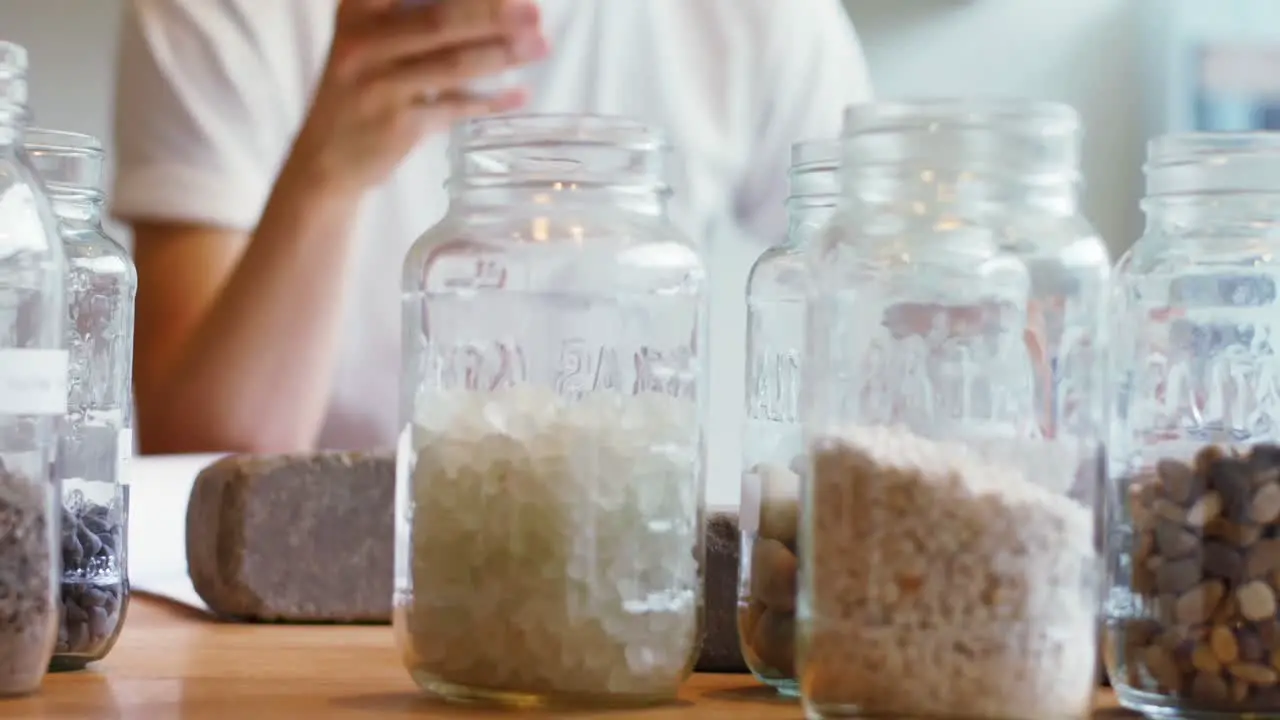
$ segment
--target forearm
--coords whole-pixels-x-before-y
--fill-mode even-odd
[[[139,406],[145,421],[141,436],[144,452],[197,452],[206,451],[283,452],[313,450],[326,411],[338,349],[345,276],[359,196],[349,191],[328,193],[300,173],[284,169],[249,244],[212,305],[172,359],[162,377],[139,388]]]

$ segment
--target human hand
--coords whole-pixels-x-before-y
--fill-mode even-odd
[[[541,31],[538,7],[533,0],[445,0],[424,4],[393,0],[340,0],[329,58],[306,119],[285,166],[328,189],[360,193],[384,180],[424,136],[445,130],[463,118],[515,109],[526,101],[523,89],[512,89],[493,95],[478,95],[466,92],[470,82],[544,57],[548,48]]]

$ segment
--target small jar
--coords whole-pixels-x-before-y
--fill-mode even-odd
[[[58,545],[60,503],[52,471],[61,420],[67,409],[67,352],[63,347],[67,308],[64,289],[66,263],[53,210],[22,146],[27,114],[26,50],[18,45],[0,41],[0,345],[0,621],[0,697],[34,693],[42,683],[57,639],[59,566]]]
[[[746,292],[747,312],[746,424],[743,445],[743,469],[739,518],[741,567],[738,602],[738,629],[743,657],[754,676],[786,696],[798,695],[794,661],[794,638],[797,571],[797,541],[800,475],[805,469],[799,412],[799,395],[806,290],[804,253],[808,242],[834,212],[838,198],[839,140],[798,142],[792,149],[788,238],[762,253],[748,275]]]
[[[97,138],[72,132],[32,128],[26,134],[26,151],[46,188],[59,224],[67,265],[67,344],[70,354],[67,414],[55,467],[62,494],[61,558],[62,562],[60,629],[51,670],[75,670],[106,656],[122,629],[129,593],[126,551],[128,504],[125,467],[132,454],[131,378],[136,271],[129,254],[106,234],[102,226],[104,152]]]
[[[519,706],[650,703],[672,699],[692,668],[700,642],[704,512],[702,395],[705,276],[699,252],[667,219],[667,147],[658,132],[627,119],[566,115],[498,117],[463,122],[452,134],[449,212],[407,254],[404,278],[403,431],[398,452],[395,629],[406,664],[417,684],[433,695]]]
[[[1110,468],[1109,593],[1105,607],[1108,669],[1121,705],[1149,715],[1168,718],[1280,716],[1280,429],[1275,415],[1280,397],[1275,373],[1280,271],[1280,133],[1170,135],[1150,142],[1146,167],[1146,231],[1117,265],[1114,417]]]
[[[1105,330],[1110,264],[1105,245],[1077,210],[1079,119],[1068,106],[1009,101],[925,101],[854,106],[846,113],[840,208],[807,252],[810,292],[802,386],[810,475],[804,483],[797,650],[802,698],[808,718],[879,716],[1002,720],[1088,717],[1095,685],[1097,609],[1102,573],[1095,498],[1105,437]]]

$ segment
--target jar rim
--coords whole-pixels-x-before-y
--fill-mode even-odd
[[[1080,132],[1082,125],[1080,114],[1075,108],[1065,103],[1004,97],[985,98],[928,98],[862,103],[847,107],[844,114],[844,134],[902,129],[931,129],[938,126],[954,129],[976,129],[992,125],[1037,136],[1070,135]]]
[[[32,167],[44,183],[50,195],[61,199],[94,200],[103,195],[100,187],[104,154],[102,143],[96,136],[78,132],[36,127],[31,127],[24,132],[23,146]]]
[[[78,132],[37,127],[28,127],[24,132],[24,145],[29,152],[55,153],[61,156],[75,156],[96,157],[102,155],[104,151],[101,141],[95,136]]]
[[[1277,162],[1280,158],[1280,132],[1255,131],[1235,132],[1197,132],[1166,133],[1149,141],[1143,170],[1146,177],[1147,199],[1202,195],[1208,193],[1221,194],[1255,193],[1274,194],[1280,192],[1280,174],[1277,170]]]
[[[23,45],[10,41],[0,40],[0,79],[10,79],[24,76],[29,66],[28,51]]]
[[[1247,131],[1219,132],[1196,131],[1163,134],[1148,141],[1147,167],[1155,167],[1178,163],[1192,162],[1196,163],[1224,161],[1234,155],[1280,154],[1280,132],[1270,131]]]
[[[806,205],[825,202],[828,197],[833,200],[839,197],[839,182],[838,175],[843,154],[843,140],[836,138],[806,140],[793,143],[791,147],[791,164],[788,175],[789,193],[786,203]]]
[[[455,126],[452,141],[457,151],[485,150],[542,145],[606,146],[637,150],[663,150],[669,147],[665,134],[651,125],[630,117],[597,114],[550,113],[528,113],[499,115],[469,119]]]
[[[790,157],[792,170],[816,166],[829,167],[833,169],[839,165],[843,152],[843,141],[839,138],[825,138],[798,141],[792,144]]]

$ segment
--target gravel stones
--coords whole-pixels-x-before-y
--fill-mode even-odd
[[[34,481],[0,467],[0,590],[0,675],[0,696],[28,694],[38,689],[46,672],[56,633],[56,584],[57,559],[54,553],[56,517],[51,514],[57,505],[55,485]]]
[[[704,583],[705,633],[696,667],[697,672],[739,673],[748,671],[739,645],[737,601],[739,586],[739,525],[737,508],[709,508],[707,513],[706,546],[706,564]]]
[[[447,391],[420,398],[413,433],[414,455],[401,478],[412,508],[396,531],[408,544],[400,557],[394,624],[410,674],[432,694],[519,704],[641,704],[672,699],[692,670],[703,630],[703,504],[697,404],[656,392],[632,396],[607,392],[588,393],[577,402],[567,402],[550,387],[520,385],[491,392]]]
[[[127,584],[121,582],[99,585],[63,582],[61,590],[61,611],[59,632],[52,669],[73,669],[103,657],[118,635],[128,596]]]
[[[1168,696],[1170,704],[1194,710],[1241,712],[1280,712],[1280,623],[1277,619],[1280,589],[1280,446],[1260,445],[1239,452],[1209,445],[1201,449],[1190,464],[1167,458],[1157,463],[1153,472],[1131,480],[1127,493],[1133,539],[1128,560],[1129,581],[1142,613],[1139,617],[1113,621],[1112,683],[1125,688]]]
[[[116,572],[119,568],[123,546],[124,524],[121,512],[108,506],[73,501],[63,510],[61,542],[63,573],[72,576],[93,575]]]
[[[749,469],[744,485],[744,496],[748,487],[759,499],[758,508],[744,502],[743,512],[756,513],[757,517],[743,523],[746,528],[756,527],[756,531],[743,533],[742,553],[750,559],[742,586],[745,591],[739,602],[738,625],[744,659],[757,678],[787,694],[797,694],[794,644],[798,570],[797,545],[800,477],[794,470],[785,466],[761,463]],[[802,456],[794,465],[803,464]]]
[[[72,494],[64,504],[61,525],[61,550],[63,574],[60,593],[61,602],[59,633],[50,670],[75,670],[104,657],[118,637],[129,595],[126,573],[125,532],[127,509],[127,487],[122,487],[120,501],[115,507],[87,502],[79,493]]]
[[[809,498],[811,530],[804,548],[806,625],[801,631],[803,695],[812,715],[853,707],[872,717],[1078,718],[1088,716],[1096,681],[1097,596],[1101,567],[1093,509],[1047,487],[1071,488],[1072,482],[1051,475],[1058,470],[1070,479],[1084,463],[1040,464],[1036,477],[1019,458],[1048,457],[1063,446],[1030,441],[996,460],[963,444],[926,440],[896,428],[860,427],[815,443]]]

